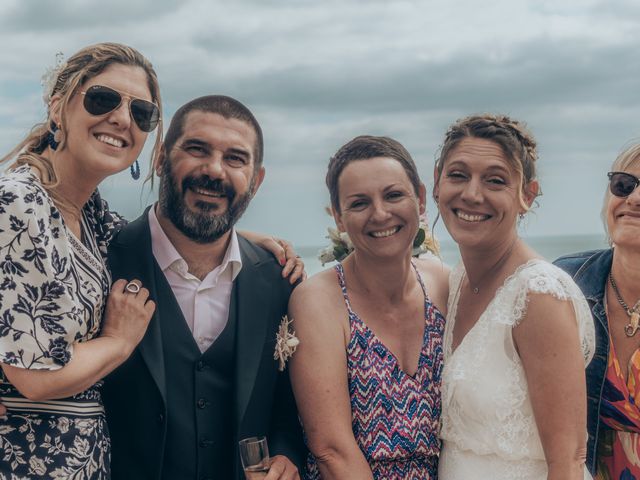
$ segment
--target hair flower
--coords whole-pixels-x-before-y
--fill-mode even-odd
[[[331,241],[329,245],[318,252],[318,258],[323,266],[327,263],[335,261],[341,261],[353,251],[354,247],[347,233],[345,232],[340,232],[335,228],[329,226],[327,238]],[[426,215],[420,221],[418,230],[413,242],[412,256],[417,257],[423,254],[431,254],[439,257],[439,246],[437,241],[434,236],[430,233],[427,223]],[[328,213],[332,211],[327,208]]]
[[[276,337],[276,342],[274,354],[274,360],[279,360],[279,371],[283,371],[289,358],[292,356],[299,344],[299,339],[295,336],[295,332],[291,328],[291,321],[286,314],[282,319]]]
[[[43,99],[46,105],[49,105],[59,74],[65,69],[67,64],[64,60],[64,54],[61,52],[56,52],[54,65],[47,68],[41,78],[41,84],[43,88]]]

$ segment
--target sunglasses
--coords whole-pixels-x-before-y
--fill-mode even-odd
[[[83,105],[85,109],[89,114],[97,116],[106,114],[119,108],[123,100],[123,95],[112,88],[100,85],[96,85],[89,87],[85,92],[80,92],[84,97]],[[148,101],[133,97],[127,97],[129,106],[130,115],[140,130],[144,132],[150,132],[154,130],[158,124],[160,119],[159,109],[157,105]]]
[[[624,198],[629,196],[636,188],[640,183],[640,178],[625,172],[609,172],[608,175],[610,192],[615,196]]]

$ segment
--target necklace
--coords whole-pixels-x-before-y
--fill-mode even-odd
[[[494,277],[497,272],[499,272],[502,267],[507,261],[510,257],[513,251],[519,237],[516,237],[504,254],[503,254],[493,266],[489,268],[485,274],[482,277],[479,282],[480,284],[484,278],[490,278]],[[469,279],[469,287],[474,295],[478,295],[480,291],[479,285],[473,286]]]
[[[624,309],[626,314],[630,317],[629,322],[625,327],[624,330],[627,337],[633,337],[640,327],[640,298],[631,309],[629,307],[622,297],[619,291],[616,283],[611,272],[609,274],[609,281],[619,303]]]

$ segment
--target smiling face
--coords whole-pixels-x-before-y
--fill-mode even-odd
[[[522,212],[523,208],[520,203],[521,180],[509,162],[502,149],[496,142],[480,138],[468,137],[463,139],[448,155],[444,162],[442,172],[436,180],[434,195],[438,198],[439,210],[448,231],[461,248],[493,248],[503,244],[510,244],[517,236],[516,226],[518,214]],[[525,204],[530,205],[537,192],[537,182],[531,181],[522,193]]]
[[[640,188],[637,187],[630,195],[625,198],[617,197],[609,193],[605,209],[605,213],[610,240],[618,249],[629,248],[637,251],[640,246]],[[622,171],[640,178],[640,164],[636,164],[628,167]]]
[[[224,235],[239,219],[264,178],[264,168],[255,169],[254,149],[257,135],[250,124],[234,118],[226,118],[220,115],[196,110],[189,113],[185,118],[181,134],[170,151],[163,153],[156,167],[156,172],[161,178],[159,197],[160,214],[166,217],[186,236],[200,243],[212,242]]]
[[[425,197],[425,188],[421,184],[419,197],[415,195],[415,190],[405,170],[399,161],[386,157],[376,157],[368,159],[351,161],[342,171],[338,180],[340,213],[334,211],[334,218],[339,229],[348,233],[357,251],[378,257],[391,257],[395,258],[410,255],[411,249],[419,224],[419,214],[424,213]]]
[[[148,134],[140,130],[131,117],[129,110],[129,100],[126,96],[152,101],[152,97],[148,87],[147,75],[142,67],[112,64],[101,73],[87,80],[72,97],[68,104],[65,117],[67,137],[65,148],[57,152],[57,163],[75,172],[77,178],[93,182],[99,181],[130,166],[138,157],[143,147]],[[106,86],[121,92],[125,97],[118,108],[106,114],[97,116],[88,113],[84,107],[82,92],[95,85]],[[57,124],[59,117],[55,112],[59,105],[59,97],[54,97],[51,104],[52,118]]]

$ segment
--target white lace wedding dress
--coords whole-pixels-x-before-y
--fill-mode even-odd
[[[567,274],[546,261],[536,259],[520,266],[504,283],[486,309],[458,347],[452,353],[452,333],[455,322],[461,282],[464,276],[464,269],[461,264],[451,273],[447,320],[444,335],[444,353],[445,363],[442,380],[442,408],[441,435],[443,445],[439,466],[439,480],[544,480],[548,477],[546,462],[534,417],[523,368],[513,341],[512,330],[526,314],[528,293],[550,294],[562,300],[571,299],[577,315],[582,346],[586,366],[593,356],[595,339],[593,321],[588,305],[579,289]],[[585,468],[584,479],[592,479]]]

